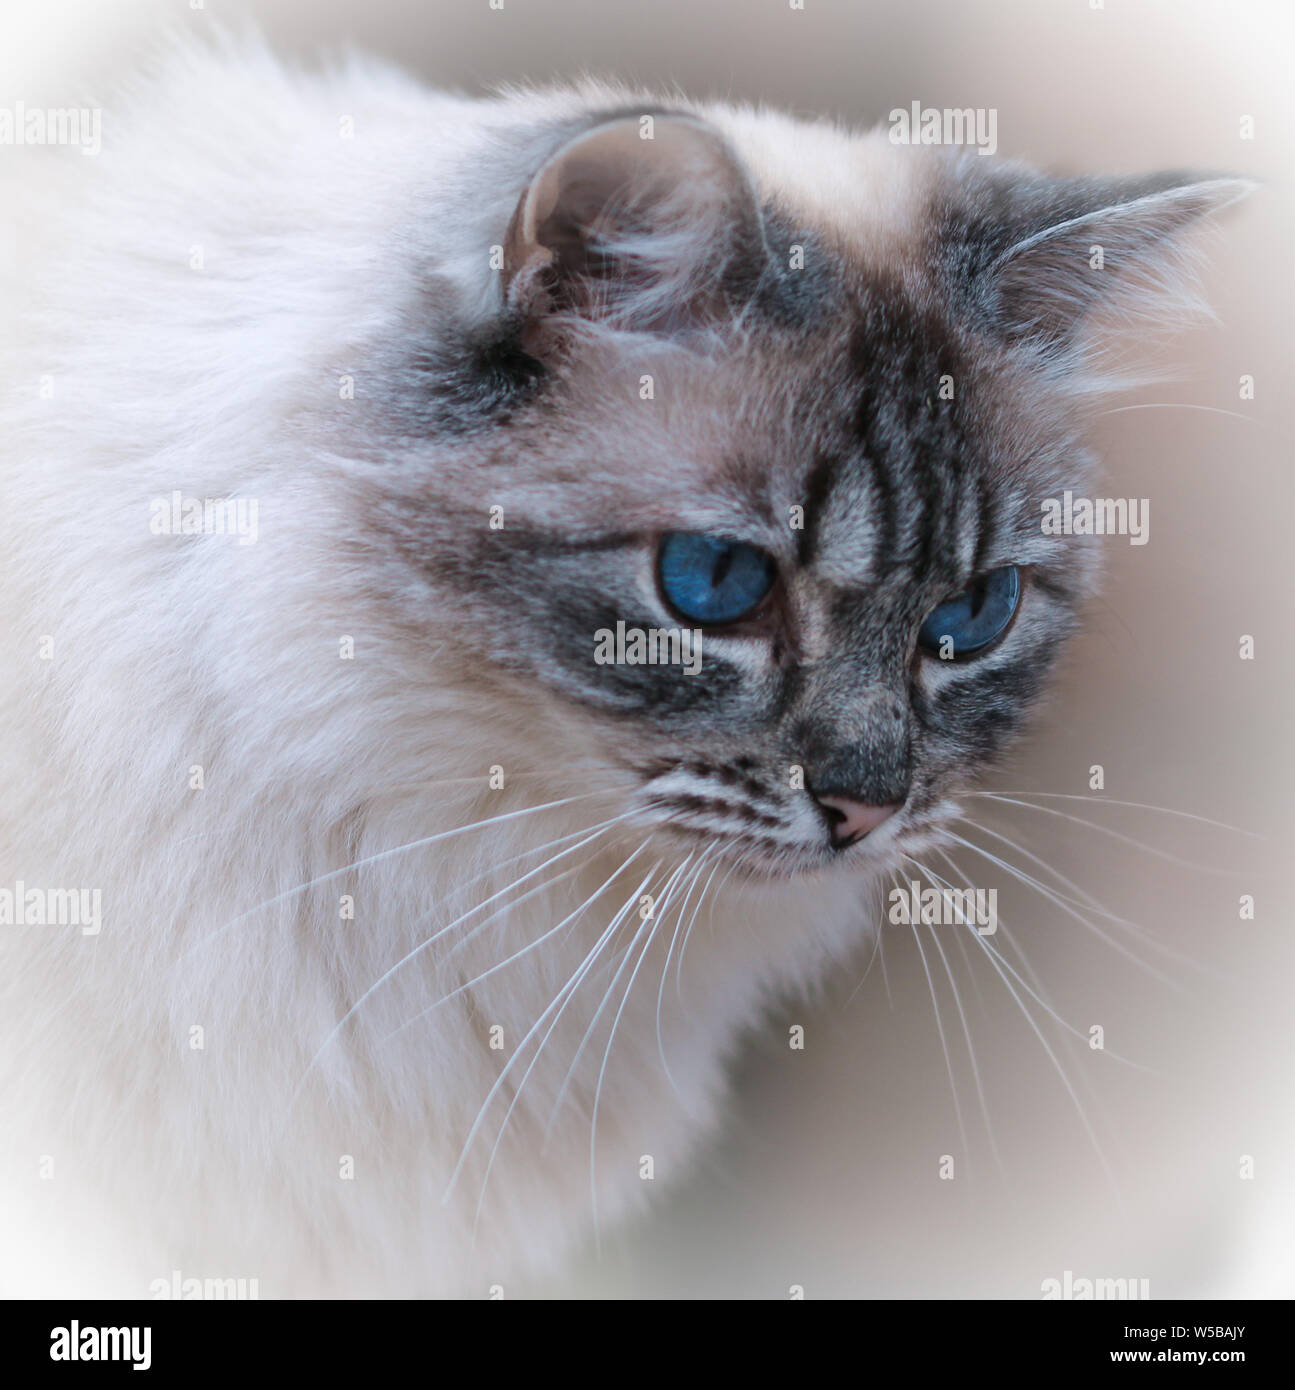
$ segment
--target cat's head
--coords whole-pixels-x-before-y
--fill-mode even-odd
[[[874,863],[928,837],[963,788],[1022,726],[1094,580],[1096,549],[1082,537],[1043,534],[1041,503],[1088,485],[1082,407],[1118,357],[1119,325],[1181,308],[1183,235],[1193,222],[1244,192],[1239,182],[1165,175],[1134,179],[1049,179],[1018,167],[894,148],[872,135],[858,169],[842,164],[839,180],[873,179],[838,199],[830,187],[806,210],[709,120],[658,111],[599,115],[553,135],[497,227],[492,278],[417,338],[387,400],[392,446],[406,454],[383,516],[402,562],[437,594],[437,613],[506,697],[568,731],[572,761],[604,770],[637,827],[654,826],[769,873]]]

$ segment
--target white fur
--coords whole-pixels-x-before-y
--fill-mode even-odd
[[[157,76],[106,108],[102,156],[35,150],[18,170],[28,222],[7,271],[6,296],[29,315],[5,358],[0,479],[6,521],[0,673],[3,882],[101,889],[102,934],[49,925],[0,932],[0,1085],[4,1114],[5,1291],[141,1295],[169,1273],[259,1279],[262,1295],[483,1292],[518,1267],[555,1262],[593,1223],[589,1160],[593,1099],[633,960],[610,993],[609,952],[563,1014],[507,1125],[473,1235],[488,1155],[533,1048],[523,1049],[471,1143],[468,1136],[493,1083],[622,903],[629,907],[619,953],[641,925],[632,891],[660,858],[647,886],[659,895],[680,854],[649,845],[584,920],[386,1040],[432,1003],[511,956],[594,891],[645,837],[616,830],[527,883],[580,864],[579,876],[492,921],[450,953],[483,911],[367,992],[436,929],[547,858],[541,846],[623,810],[620,783],[594,757],[576,763],[555,711],[513,707],[455,664],[455,654],[416,651],[375,600],[356,542],[346,461],[330,449],[346,347],[372,337],[404,268],[368,255],[374,222],[399,227],[419,199],[439,208],[442,264],[470,255],[470,210],[454,205],[454,172],[498,125],[593,100],[574,94],[467,103],[358,66],[322,79],[292,76],[262,52],[168,54]],[[597,1128],[597,1210],[607,1223],[676,1179],[718,1115],[725,1057],[771,995],[815,978],[866,931],[867,905],[857,881],[824,881],[807,920],[803,884],[711,893],[690,939],[678,998],[672,962],[660,1025],[676,1096],[657,1053],[658,990],[683,879],[619,1021],[601,1092]],[[219,535],[186,546],[149,533],[149,501],[180,489],[188,496],[257,498],[260,538],[246,547]],[[581,1056],[545,1148],[541,1142],[569,1065],[604,996],[611,999]],[[843,138],[739,117],[767,142]],[[600,795],[473,830],[474,823],[589,791]],[[444,676],[439,698],[428,698],[428,655]],[[441,1203],[465,1144],[468,1159],[448,1203]],[[356,921],[339,920],[341,894],[355,897]],[[503,791],[485,781],[494,764],[508,770]],[[355,637],[355,660],[338,659],[344,634]],[[640,1179],[641,1156],[653,1156],[655,1182]],[[338,138],[341,117],[354,117],[354,141]]]

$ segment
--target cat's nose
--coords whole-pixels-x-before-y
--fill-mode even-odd
[[[839,796],[824,795],[815,797],[827,820],[832,846],[839,849],[853,844],[874,830],[900,808],[900,803],[870,805]]]

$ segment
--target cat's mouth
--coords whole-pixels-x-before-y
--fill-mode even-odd
[[[784,790],[764,783],[750,765],[715,765],[694,761],[656,770],[647,777],[637,794],[634,820],[718,863],[728,862],[736,872],[756,876],[784,878],[836,869],[859,873],[892,865],[903,852],[929,840],[936,821],[917,808],[912,800],[875,807],[840,797],[816,796],[803,789]]]

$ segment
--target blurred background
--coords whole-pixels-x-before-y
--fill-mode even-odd
[[[991,786],[1028,805],[971,800],[966,838],[1048,886],[1046,894],[968,849],[954,857],[976,886],[999,889],[1000,949],[1020,979],[943,941],[948,971],[930,934],[886,925],[877,962],[867,948],[824,997],[753,1024],[726,1137],[643,1219],[528,1294],[555,1297],[784,1297],[798,1284],[808,1296],[1039,1297],[1045,1279],[1147,1278],[1152,1297],[1295,1295],[1295,1059],[1292,1055],[1291,664],[1292,245],[1290,68],[1295,12],[1283,4],[1062,0],[806,0],[802,11],[783,0],[503,0],[363,0],[117,0],[116,4],[7,0],[0,85],[35,106],[109,90],[162,28],[255,24],[281,49],[309,63],[352,46],[384,56],[433,83],[475,93],[503,80],[550,80],[590,73],[869,125],[910,104],[997,109],[999,152],[1066,173],[1190,167],[1255,175],[1264,185],[1214,236],[1205,283],[1219,321],[1179,337],[1172,350],[1173,384],[1121,400],[1095,423],[1112,496],[1150,498],[1150,544],[1108,540],[1109,580],[1030,739]],[[805,1051],[787,1048],[790,1024],[804,1024]],[[1105,789],[1089,791],[1092,765],[1103,766]],[[1254,636],[1255,660],[1240,659],[1241,636]],[[1242,920],[1241,895],[1254,895],[1254,920]],[[1241,376],[1254,376],[1254,400],[1240,398]],[[1087,1045],[1092,1027],[1104,1029],[1105,1051]]]

